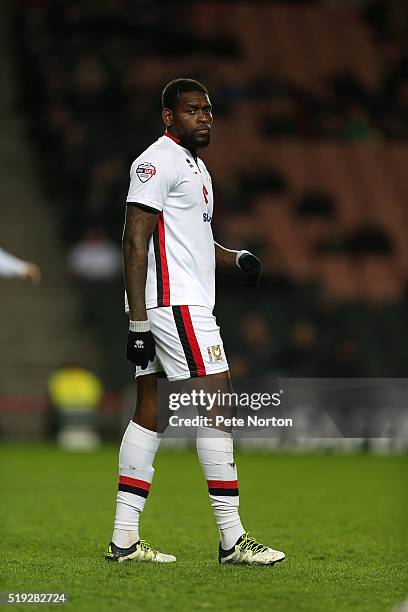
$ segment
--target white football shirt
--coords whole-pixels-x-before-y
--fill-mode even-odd
[[[146,309],[163,306],[184,305],[206,306],[213,310],[215,298],[215,251],[211,223],[213,211],[213,196],[211,179],[203,161],[197,157],[196,161],[190,151],[182,147],[172,136],[166,133],[150,146],[133,162],[130,172],[130,186],[126,202],[142,204],[159,212],[158,222],[149,243],[146,289]],[[129,311],[126,297],[126,311]]]

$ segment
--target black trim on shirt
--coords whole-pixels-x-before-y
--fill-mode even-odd
[[[157,209],[135,202],[126,202],[126,205],[129,205],[136,206],[147,212],[158,214],[160,214],[161,211]]]

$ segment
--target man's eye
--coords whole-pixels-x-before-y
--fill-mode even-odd
[[[192,115],[196,112],[195,111],[194,109],[191,109],[187,111],[187,114]]]

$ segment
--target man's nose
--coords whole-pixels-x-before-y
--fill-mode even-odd
[[[204,111],[200,111],[198,114],[198,115],[197,119],[199,123],[204,123],[208,125],[209,125],[209,121],[207,115]]]

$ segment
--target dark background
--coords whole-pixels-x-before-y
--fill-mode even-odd
[[[212,175],[215,189],[214,237],[226,247],[252,250],[264,261],[264,280],[255,291],[240,287],[238,271],[218,271],[216,311],[233,376],[254,376],[265,373],[296,377],[405,377],[407,373],[408,177],[408,4],[377,0],[362,2],[263,2],[203,1],[162,3],[124,0],[95,1],[15,0],[9,4],[8,27],[13,85],[13,110],[22,121],[23,135],[57,237],[78,307],[76,326],[91,333],[99,362],[78,355],[78,362],[96,371],[108,391],[120,392],[133,376],[123,354],[127,327],[123,307],[123,284],[118,259],[131,161],[162,133],[160,98],[164,85],[175,76],[195,77],[208,87],[214,108],[213,143],[201,154]],[[107,263],[106,274],[85,273],[73,264],[77,247],[100,246]]]

